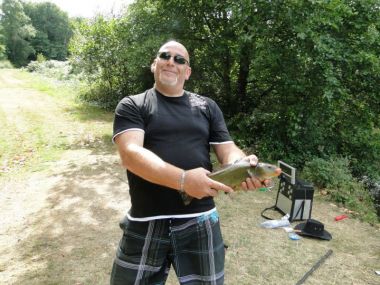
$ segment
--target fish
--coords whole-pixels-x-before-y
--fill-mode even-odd
[[[227,166],[219,170],[213,172],[209,174],[209,177],[214,180],[224,184],[232,188],[236,191],[241,189],[241,183],[245,181],[248,177],[254,177],[261,181],[267,180],[279,176],[281,173],[281,168],[269,163],[259,162],[256,166],[252,166],[249,161],[243,159],[233,164]],[[188,205],[194,198],[183,192],[181,194],[184,204]]]

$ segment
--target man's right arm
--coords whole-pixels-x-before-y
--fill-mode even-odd
[[[166,162],[149,150],[143,147],[144,137],[144,132],[137,130],[131,130],[121,133],[115,137],[115,142],[118,148],[119,154],[122,162],[122,166],[137,175],[148,181],[174,189],[180,189],[181,177],[184,170]],[[184,184],[184,191],[191,196],[199,199],[208,196],[216,196],[217,192],[215,189],[227,192],[232,192],[231,188],[211,179],[206,175],[209,173],[206,169],[200,168],[197,168],[186,171],[186,174]]]

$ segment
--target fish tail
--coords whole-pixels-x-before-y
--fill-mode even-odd
[[[189,205],[193,199],[193,197],[192,197],[187,194],[183,192],[179,193],[181,194],[181,197],[185,206]]]

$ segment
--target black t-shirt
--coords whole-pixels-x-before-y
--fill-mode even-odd
[[[210,159],[210,144],[226,143],[232,141],[227,129],[221,110],[212,99],[185,91],[183,96],[177,97],[166,97],[154,89],[150,89],[143,93],[123,98],[116,107],[114,123],[114,138],[119,134],[128,130],[137,129],[144,131],[144,146],[165,161],[186,170],[201,167],[211,171],[212,167]],[[185,206],[178,191],[174,191],[169,188],[149,182],[127,170],[132,205],[130,215],[137,218],[164,215],[177,215],[197,213],[209,210],[215,206],[212,197],[202,199],[193,199],[189,205]]]

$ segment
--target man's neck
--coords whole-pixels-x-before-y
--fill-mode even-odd
[[[176,90],[168,88],[164,88],[160,86],[157,86],[157,84],[154,84],[154,88],[161,94],[168,97],[179,97],[183,95],[184,94],[184,90],[182,89]]]

